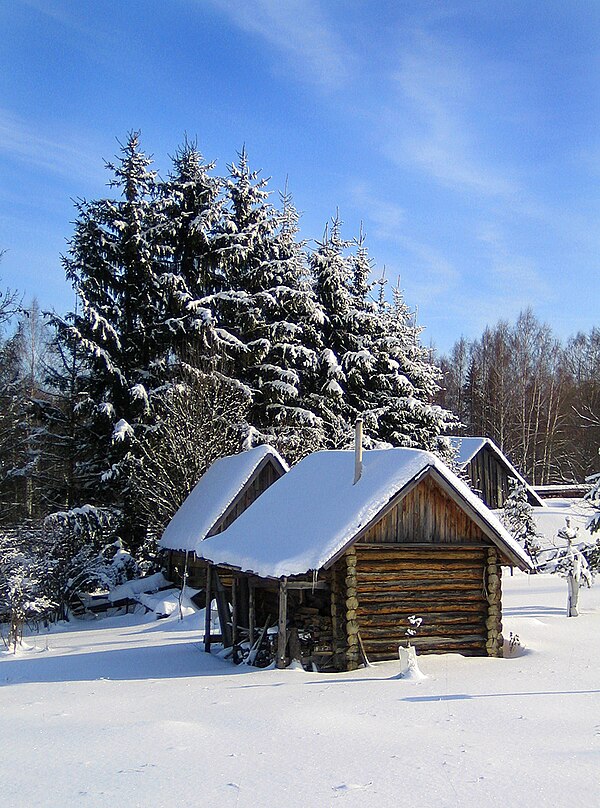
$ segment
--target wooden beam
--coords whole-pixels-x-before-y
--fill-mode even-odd
[[[313,583],[312,581],[287,581],[287,590],[329,590],[329,584],[324,581],[318,581]]]
[[[206,570],[205,605],[205,623],[204,646],[205,652],[210,653],[211,639],[211,606],[212,602],[211,581],[211,573],[212,569],[210,565],[207,565]]]
[[[237,576],[238,578],[238,590],[237,597],[238,613],[237,615],[238,631],[239,632],[241,628],[249,628],[249,581],[248,576],[241,574]]]
[[[287,579],[287,590],[316,590],[329,591],[329,584],[325,581],[314,581],[293,580]],[[279,578],[266,577],[262,578],[251,574],[246,574],[249,585],[253,586],[257,589],[278,589],[279,582]]]
[[[278,628],[277,656],[276,667],[282,669],[286,667],[287,626],[287,579],[283,578],[280,582],[279,589],[279,605]]]

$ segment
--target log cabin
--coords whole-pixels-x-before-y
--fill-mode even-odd
[[[529,504],[535,507],[545,507],[544,501],[528,483],[491,439],[484,437],[451,437],[450,441],[453,448],[456,452],[456,461],[459,467],[467,476],[473,489],[487,506],[492,510],[502,508],[510,492],[509,480],[513,478],[525,486]]]
[[[221,533],[271,485],[288,470],[288,465],[273,447],[262,445],[234,455],[221,458],[214,462],[204,474],[178,510],[164,532],[159,545],[166,552],[166,574],[169,580],[180,583],[185,569],[186,583],[195,588],[203,588],[205,579],[205,564],[199,564],[194,550],[205,538]]]
[[[411,449],[357,451],[321,451],[308,456],[272,484],[220,534],[207,537],[194,547],[200,587],[205,591],[207,607],[217,598],[224,643],[235,645],[245,640],[255,649],[272,623],[277,623],[276,662],[282,668],[294,659],[324,670],[353,670],[362,662],[397,658],[399,645],[407,643],[413,614],[423,619],[411,642],[422,653],[458,652],[467,655],[502,656],[501,568],[504,564],[530,570],[529,558],[490,511],[447,466],[429,452]],[[209,651],[212,640],[207,619],[204,648]]]

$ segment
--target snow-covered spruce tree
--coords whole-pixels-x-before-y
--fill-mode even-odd
[[[156,235],[162,233],[155,203],[156,181],[150,158],[141,151],[137,131],[129,135],[116,162],[106,164],[113,176],[110,184],[121,192],[121,198],[77,202],[78,217],[64,264],[79,300],[79,307],[58,325],[62,336],[73,345],[87,365],[78,408],[87,415],[89,441],[86,449],[101,501],[119,503],[126,515],[126,539],[134,548],[143,540],[144,528],[138,516],[136,501],[130,497],[128,479],[131,467],[136,461],[131,439],[151,421],[150,392],[164,382],[164,315],[167,307],[160,279],[163,256],[167,251]]]
[[[536,563],[541,549],[540,536],[533,515],[533,510],[527,498],[526,486],[513,478],[509,478],[510,492],[504,504],[501,519],[502,523],[513,537]]]
[[[252,393],[247,444],[267,440],[274,442],[292,459],[322,442],[320,421],[307,405],[317,366],[315,346],[322,317],[306,282],[302,245],[296,240],[298,215],[288,194],[284,194],[281,211],[270,204],[266,180],[249,168],[246,151],[242,149],[238,163],[230,166],[226,186],[227,205],[217,241],[224,286],[209,299],[217,318],[217,332],[227,357],[231,375],[248,386]]]
[[[21,358],[20,354],[21,340],[19,331],[0,346],[0,523],[5,524],[15,523],[24,516],[25,492],[23,470],[27,468],[28,460],[25,402],[26,396],[21,373]]]
[[[332,391],[337,395],[338,407],[337,414],[348,436],[350,425],[359,413],[363,415],[366,440],[372,445],[383,442],[398,446],[430,449],[447,458],[450,448],[441,436],[457,422],[452,414],[431,402],[438,388],[439,371],[432,363],[428,352],[420,343],[420,333],[399,289],[394,289],[392,305],[385,300],[383,278],[379,286],[379,294],[374,298],[369,278],[372,268],[361,230],[354,254],[347,257],[345,251],[350,244],[341,240],[339,233],[340,220],[334,220],[331,232],[313,255],[312,264],[317,296],[325,312],[324,342],[327,347],[322,356],[327,373],[322,392]]]
[[[366,246],[364,233],[361,225],[360,233],[353,252],[349,255],[350,277],[350,303],[346,318],[348,334],[352,334],[352,339],[347,339],[347,344],[353,346],[342,355],[341,360],[346,379],[346,393],[349,417],[352,422],[357,415],[362,415],[364,423],[364,434],[367,445],[381,443],[380,418],[385,408],[380,399],[386,388],[381,386],[381,377],[388,369],[387,355],[381,355],[379,341],[385,325],[381,318],[381,311],[370,291],[378,284],[370,282],[370,276],[373,270],[373,263],[369,256]]]
[[[591,484],[591,488],[585,497],[585,501],[594,511],[594,512],[590,519],[590,529],[592,533],[600,531],[600,473],[591,476],[588,480]]]
[[[298,241],[298,214],[287,191],[281,196],[282,208],[275,211],[276,229],[268,243],[263,266],[263,288],[255,293],[262,312],[261,332],[268,343],[267,353],[255,370],[256,395],[253,414],[260,429],[274,436],[274,442],[291,462],[325,445],[324,424],[312,408],[317,382],[318,362],[323,314],[308,283],[304,244]]]
[[[226,373],[249,387],[254,395],[252,369],[263,360],[269,347],[268,343],[260,334],[262,314],[259,304],[252,292],[260,288],[260,279],[256,278],[268,237],[274,230],[272,209],[268,201],[267,180],[259,178],[259,172],[250,170],[246,153],[244,148],[239,156],[239,161],[228,166],[229,175],[225,182],[225,206],[218,226],[216,239],[220,278],[220,287],[203,301],[214,311],[217,323],[216,333],[220,343],[222,362]]]
[[[382,411],[379,420],[379,437],[393,445],[426,449],[435,452],[448,462],[452,455],[449,443],[443,436],[458,425],[456,417],[449,411],[432,403],[439,386],[440,372],[431,359],[431,352],[421,344],[420,335],[423,329],[415,323],[415,315],[406,304],[401,289],[397,285],[392,291],[392,304],[383,303],[380,313],[382,325],[373,350],[378,359],[379,374],[376,380],[376,389],[381,389],[380,404]]]
[[[172,158],[173,168],[167,180],[158,185],[157,215],[160,234],[159,240],[164,254],[160,264],[159,284],[162,290],[164,309],[161,313],[159,325],[162,329],[166,355],[171,351],[178,357],[202,363],[207,370],[218,351],[218,336],[211,327],[214,323],[211,310],[207,303],[207,297],[223,288],[223,279],[217,251],[217,236],[223,213],[223,201],[220,196],[223,181],[210,175],[215,163],[206,163],[194,142],[185,139]]]
[[[310,256],[310,267],[316,299],[324,315],[322,334],[323,346],[319,355],[319,367],[318,386],[314,398],[314,407],[326,426],[328,449],[345,445],[352,435],[352,423],[359,411],[351,408],[348,398],[348,386],[343,361],[346,354],[360,352],[361,341],[358,335],[352,332],[352,322],[353,302],[351,293],[352,275],[352,265],[345,252],[350,243],[341,238],[341,222],[337,215],[325,229],[324,236]]]
[[[592,534],[597,534],[600,530],[600,473],[591,476],[588,480],[591,484],[591,488],[584,498],[586,503],[591,507],[592,513],[590,517],[588,526]],[[594,544],[583,551],[585,555],[590,568],[593,573],[600,573],[600,538],[598,538]]]
[[[89,438],[87,431],[89,422],[80,406],[81,399],[87,400],[87,367],[74,339],[64,333],[55,335],[50,347],[45,376],[48,395],[35,403],[40,428],[39,437],[42,453],[45,496],[45,506],[41,514],[46,515],[52,511],[69,509],[79,503],[93,498],[97,493],[98,479],[86,450]]]

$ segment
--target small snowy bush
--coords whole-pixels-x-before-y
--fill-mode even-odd
[[[21,643],[24,625],[28,622],[48,618],[57,604],[45,593],[48,571],[43,559],[37,555],[31,545],[31,537],[26,529],[3,533],[0,537],[0,611],[8,626],[6,635],[3,639],[7,647],[15,653]]]
[[[585,542],[578,542],[578,528],[571,525],[570,517],[566,517],[565,526],[558,531],[556,537],[556,545],[551,558],[538,565],[538,571],[559,574],[567,580],[568,589],[567,608],[567,617],[573,617],[578,616],[578,603],[579,591],[582,585],[591,586],[593,579],[593,572],[586,557],[585,551],[590,549]]]
[[[528,501],[526,487],[512,477],[509,482],[511,490],[504,504],[501,520],[506,529],[535,562],[541,549],[540,538],[533,515],[533,510]]]

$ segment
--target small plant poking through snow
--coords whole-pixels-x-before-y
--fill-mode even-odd
[[[398,650],[400,663],[400,673],[398,677],[408,679],[423,679],[427,677],[420,671],[418,664],[416,648],[411,645],[411,639],[416,636],[424,618],[415,615],[408,616],[409,627],[405,630],[405,635],[408,639],[407,643],[407,647],[399,646]]]
[[[508,638],[507,645],[507,656],[510,657],[518,656],[522,648],[519,635],[511,631]]]
[[[405,634],[408,638],[408,646],[410,646],[410,638],[415,637],[424,619],[415,615],[408,616],[408,621],[410,625],[405,632]]]

